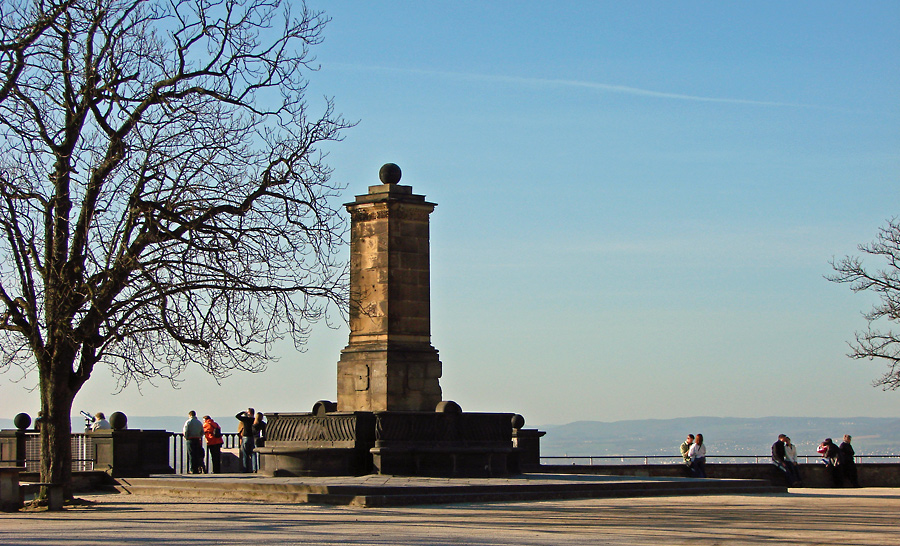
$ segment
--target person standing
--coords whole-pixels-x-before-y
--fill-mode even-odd
[[[858,478],[858,473],[855,461],[855,452],[851,445],[851,435],[843,435],[843,441],[839,447],[841,454],[841,467],[843,478],[847,479],[852,487],[859,487]]]
[[[705,469],[706,451],[706,447],[703,443],[703,435],[699,433],[695,436],[695,439],[688,452],[690,460],[691,466],[692,477],[699,478],[705,478],[707,477]]]
[[[104,430],[111,430],[111,425],[105,417],[104,412],[96,412],[93,423],[91,426],[91,431]]]
[[[261,412],[256,412],[252,427],[255,447],[263,447],[265,444],[265,434],[267,422],[264,419],[264,414]],[[259,454],[254,452],[254,464],[256,469],[259,470]]]
[[[255,446],[253,429],[253,425],[255,418],[255,409],[249,408],[245,411],[239,412],[235,417],[240,421],[238,431],[241,442],[240,446],[242,466],[244,472],[251,472],[255,471],[253,458]]]
[[[189,473],[204,473],[205,468],[203,458],[202,439],[204,435],[203,425],[199,419],[197,419],[195,410],[191,410],[188,414],[189,418],[185,423],[183,428],[183,432],[187,445],[187,460]]]
[[[203,417],[203,430],[207,445],[207,449],[211,463],[212,469],[212,473],[217,474],[221,472],[221,450],[224,443],[220,426],[208,415]]]

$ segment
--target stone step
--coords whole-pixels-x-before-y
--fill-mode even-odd
[[[122,493],[184,498],[222,499],[286,503],[307,503],[372,507],[480,502],[504,502],[571,499],[691,495],[719,495],[784,493],[787,489],[761,480],[688,480],[666,479],[593,481],[585,483],[548,482],[534,483],[527,480],[517,483],[512,480],[503,480],[497,484],[470,484],[463,480],[436,485],[415,484],[391,485],[304,483],[292,479],[280,480],[177,478],[156,477],[152,478],[119,478],[115,489]]]

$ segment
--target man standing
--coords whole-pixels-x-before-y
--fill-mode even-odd
[[[204,464],[203,457],[202,438],[204,434],[203,425],[196,416],[196,411],[192,410],[188,412],[189,418],[185,423],[183,429],[184,436],[186,440],[188,449],[188,467],[190,473],[203,473],[205,469]]]
[[[690,467],[691,462],[688,453],[692,444],[694,443],[695,436],[692,434],[688,434],[686,440],[682,443],[680,447],[680,451],[686,466]]]
[[[249,410],[240,412],[235,416],[240,422],[238,430],[241,439],[241,443],[240,447],[242,464],[244,472],[254,472],[253,456],[255,445],[254,438],[253,425],[255,418],[255,411],[252,407],[247,409]]]
[[[208,415],[204,417],[203,429],[211,462],[212,469],[212,473],[216,474],[221,472],[221,451],[224,441],[220,426]]]
[[[852,437],[848,434],[843,436],[843,441],[838,448],[841,453],[840,464],[843,477],[847,479],[852,487],[859,487],[858,478],[858,472],[855,463],[855,452],[851,444]]]

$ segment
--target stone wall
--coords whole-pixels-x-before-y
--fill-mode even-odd
[[[590,474],[647,477],[689,477],[689,471],[685,466],[677,464],[663,464],[661,465],[541,465],[537,471],[550,473],[571,474]],[[784,474],[771,464],[720,464],[712,463],[705,466],[709,478],[732,479],[759,479],[771,481],[773,484],[784,485]],[[860,487],[900,487],[900,463],[868,464],[857,464]],[[824,464],[800,464],[800,473],[805,487],[833,487],[832,480]]]

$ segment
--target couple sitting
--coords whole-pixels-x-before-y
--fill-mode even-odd
[[[788,486],[797,486],[801,485],[799,470],[796,454],[796,448],[791,442],[790,438],[783,434],[780,434],[777,441],[772,446],[772,458],[773,462],[783,473],[784,471]]]

